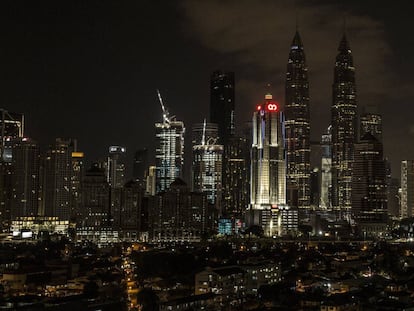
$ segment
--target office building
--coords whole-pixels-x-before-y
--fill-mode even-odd
[[[382,116],[378,111],[378,107],[373,105],[369,105],[368,107],[364,107],[364,110],[360,117],[360,139],[365,136],[366,133],[370,133],[372,135],[380,142],[382,142]]]
[[[145,193],[152,196],[156,194],[156,167],[154,166],[149,166],[148,171],[148,173],[146,177],[146,182]]]
[[[229,72],[216,71],[211,75],[210,94],[210,122],[218,125],[219,144],[226,146],[230,138],[234,135],[235,127],[235,87],[234,72]]]
[[[332,204],[333,208],[340,211],[343,217],[348,217],[351,207],[352,177],[352,167],[354,151],[354,145],[357,140],[357,108],[356,97],[355,74],[355,69],[353,65],[353,56],[347,39],[344,34],[339,46],[334,69],[333,98],[331,111],[332,115],[331,125],[332,145]]]
[[[303,45],[299,33],[296,32],[292,43],[290,49],[287,68],[285,90],[285,138],[286,146],[287,176],[287,183],[289,191],[297,191],[297,202],[293,203],[288,201],[289,205],[298,207],[302,209],[308,209],[310,206],[310,142],[310,118],[308,70]]]
[[[181,179],[177,178],[166,191],[157,194],[152,206],[148,208],[149,226],[149,238],[154,242],[180,241],[195,242],[200,240],[204,233],[212,231],[213,219],[215,217],[214,208],[208,203],[206,194],[198,192],[191,192],[186,183]]]
[[[352,183],[352,213],[357,224],[361,227],[367,227],[363,232],[370,233],[377,233],[384,232],[385,228],[387,211],[387,191],[386,168],[385,161],[383,155],[383,148],[382,143],[377,140],[372,134],[367,133],[362,138],[359,143],[355,144]]]
[[[327,132],[322,135],[321,144],[322,153],[321,162],[321,182],[320,197],[320,201],[319,206],[323,209],[329,209],[332,207],[331,203],[332,181],[332,151],[331,138],[332,140],[331,131],[331,126],[329,126]]]
[[[112,188],[122,188],[125,182],[125,173],[126,167],[125,163],[126,153],[126,148],[121,146],[109,146],[109,154],[107,160],[107,180]]]
[[[148,169],[148,150],[147,148],[143,148],[136,151],[134,155],[133,170],[133,179],[139,181],[144,185],[145,176]]]
[[[76,145],[75,141],[71,139],[65,139],[57,138],[54,144],[50,146],[44,159],[43,166],[44,167],[43,198],[44,207],[42,209],[42,214],[45,216],[57,217],[61,220],[69,220],[71,216],[71,201],[72,203],[71,190],[72,186],[71,182],[73,173],[72,168],[72,152]]]
[[[15,220],[17,217],[32,216],[37,216],[40,201],[39,186],[40,181],[39,174],[39,149],[38,145],[35,141],[28,138],[18,138],[13,141],[12,158],[12,162],[13,172],[11,178],[12,191],[11,208],[9,212],[11,220]]]
[[[283,114],[280,110],[279,104],[274,101],[271,94],[267,94],[263,103],[257,106],[253,116],[253,138],[251,152],[251,181],[250,209],[247,216],[248,225],[258,225],[262,227],[266,235],[272,236],[276,234],[281,234],[279,209],[286,204],[286,167],[283,134]]]
[[[249,194],[250,184],[249,186],[250,158],[250,148],[247,138],[234,136],[230,140],[225,150],[225,154],[224,156],[226,164],[223,174],[223,210],[224,216],[233,219],[243,219],[245,211],[246,211],[250,200]]]
[[[113,215],[113,217],[119,217],[120,231],[120,235],[123,241],[136,241],[141,240],[142,232],[148,230],[145,227],[145,222],[144,218],[145,212],[143,206],[143,202],[144,190],[138,181],[131,180],[125,184],[122,190],[121,208],[119,215]]]
[[[87,240],[101,243],[113,241],[117,241],[118,236],[118,232],[112,229],[112,219],[110,207],[110,186],[107,180],[107,176],[105,170],[95,163],[85,173],[82,196],[83,202],[81,213],[81,220],[77,226],[77,240]]]

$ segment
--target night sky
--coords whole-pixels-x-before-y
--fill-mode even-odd
[[[365,0],[339,1],[252,1],[248,0],[218,1],[19,1],[6,0],[0,2],[0,106],[10,111],[24,113],[26,118],[26,136],[36,139],[45,149],[57,136],[78,138],[79,147],[90,161],[104,157],[110,144],[127,146],[130,159],[137,148],[154,148],[154,123],[161,120],[161,110],[155,93],[158,87],[170,112],[185,123],[187,130],[187,153],[189,148],[191,126],[208,116],[210,73],[217,69],[236,72],[236,117],[239,130],[250,119],[255,106],[263,97],[267,84],[271,82],[274,97],[283,104],[284,98],[284,84],[289,47],[294,35],[296,20],[304,46],[309,70],[312,140],[318,140],[329,124],[334,61],[343,31],[344,12],[346,17],[346,31],[353,54],[356,69],[357,101],[360,111],[365,105],[378,104],[383,117],[385,154],[392,161],[393,175],[399,177],[399,162],[403,159],[414,159],[414,59],[414,37],[412,31],[410,1],[392,1],[382,6],[380,1]]]

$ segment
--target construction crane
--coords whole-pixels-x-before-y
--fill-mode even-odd
[[[162,110],[163,114],[163,122],[169,124],[175,117],[176,116],[172,116],[170,117],[169,113],[164,104],[160,93],[159,89],[155,90],[157,91],[158,98],[161,105]]]

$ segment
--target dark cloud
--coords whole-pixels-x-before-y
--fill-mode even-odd
[[[353,52],[356,71],[358,104],[360,108],[370,104],[378,104],[381,111],[388,112],[389,101],[397,101],[399,96],[412,96],[411,81],[401,80],[390,63],[394,56],[394,52],[387,39],[384,21],[362,13],[350,7],[345,8],[332,2],[327,3],[304,1],[251,1],[247,0],[227,1],[194,1],[189,0],[180,2],[187,18],[182,28],[191,36],[207,48],[225,55],[231,54],[238,81],[236,85],[239,97],[237,105],[238,113],[242,119],[249,117],[252,105],[263,95],[267,83],[272,83],[275,95],[283,103],[284,83],[289,47],[295,31],[296,20],[304,45],[309,71],[312,120],[312,137],[317,140],[330,122],[331,89],[334,63],[337,50],[344,28],[344,14],[346,10],[346,33]],[[394,153],[392,158],[399,161],[401,156]],[[386,126],[394,122],[384,121]],[[392,126],[383,129],[392,131]]]

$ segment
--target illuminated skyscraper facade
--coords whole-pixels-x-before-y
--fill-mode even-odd
[[[210,122],[218,124],[219,143],[226,146],[230,138],[234,135],[235,125],[234,112],[235,114],[235,95],[234,72],[226,72],[216,71],[211,75],[210,96]]]
[[[251,192],[250,209],[248,217],[248,223],[262,226],[266,235],[272,235],[280,233],[279,222],[279,209],[286,204],[286,168],[284,144],[283,133],[283,115],[278,104],[272,98],[272,94],[266,94],[264,103],[258,106],[253,116],[253,138],[251,152]]]
[[[182,176],[184,157],[184,140],[185,128],[183,122],[175,120],[175,117],[170,117],[168,112],[162,102],[160,95],[159,96],[163,112],[163,123],[155,123],[156,139],[156,193],[162,192],[169,188],[170,184],[177,178],[181,178]]]
[[[329,126],[327,131],[328,132],[322,135],[321,144],[322,153],[321,162],[321,180],[320,199],[319,206],[323,209],[331,209],[331,205],[332,171],[331,173],[332,167],[332,156],[331,133],[331,126]]]
[[[287,183],[289,189],[297,191],[297,204],[299,208],[310,208],[310,120],[308,71],[302,42],[298,32],[296,32],[290,49],[287,69],[285,91],[285,128],[286,150],[287,172]]]
[[[332,207],[347,214],[350,210],[352,204],[351,200],[352,184],[352,168],[354,152],[354,145],[357,140],[357,110],[356,97],[355,74],[355,69],[353,65],[353,59],[349,44],[344,34],[338,49],[339,52],[336,58],[334,73],[333,93],[332,114],[332,180]]]
[[[222,168],[223,146],[217,143],[217,132],[213,131],[215,125],[205,123],[201,126],[200,124],[195,124],[193,128],[193,138],[192,154],[193,158],[192,169],[192,190],[206,193],[208,202],[216,206],[217,211],[221,211],[222,191]],[[199,136],[200,127],[202,128],[201,139],[197,139]],[[206,131],[208,127],[210,131]]]

